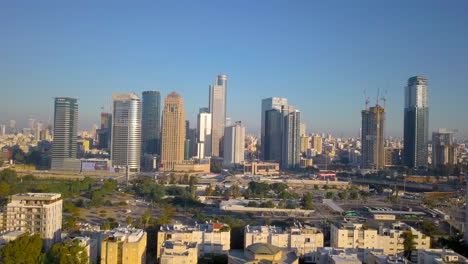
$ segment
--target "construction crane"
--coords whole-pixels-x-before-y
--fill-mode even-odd
[[[366,93],[366,89],[364,89],[363,92],[365,100],[365,110],[368,110],[368,106],[370,102],[370,97],[368,97]]]
[[[384,93],[380,99],[381,100],[383,101],[383,107],[385,110],[386,106],[386,102],[387,98],[386,99],[387,91],[386,89],[384,92]]]

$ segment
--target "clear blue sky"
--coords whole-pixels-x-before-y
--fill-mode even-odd
[[[30,117],[41,119],[53,118],[53,96],[69,96],[78,98],[80,106],[80,129],[89,129],[93,123],[98,123],[100,106],[110,107],[111,93],[140,92],[147,90],[160,90],[164,96],[174,89],[185,98],[187,118],[194,121],[198,108],[208,105],[208,87],[219,73],[229,74],[228,116],[235,120],[243,120],[249,132],[259,131],[260,99],[273,96],[287,97],[290,103],[303,112],[303,119],[311,132],[331,132],[337,135],[357,135],[361,120],[360,111],[364,106],[363,88],[375,100],[377,89],[387,90],[387,135],[402,136],[404,86],[409,76],[422,75],[428,77],[430,88],[430,116],[431,130],[441,127],[460,129],[460,134],[468,135],[468,1],[444,1],[438,0],[402,1],[287,1],[283,0],[187,1],[106,1],[102,0],[78,1],[0,1],[0,122],[16,119],[21,125]]]

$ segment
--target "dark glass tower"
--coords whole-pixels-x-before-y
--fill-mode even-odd
[[[428,87],[426,78],[420,76],[410,77],[405,90],[405,99],[404,122],[404,149],[403,158],[405,166],[412,168],[427,167],[428,161],[428,133],[429,123],[428,119],[429,115],[428,100]]]
[[[161,105],[160,91],[145,91],[142,95],[143,102],[142,105],[142,147],[144,153],[153,154],[160,154],[160,141],[161,129],[160,114],[161,110],[160,103]]]
[[[76,159],[77,155],[77,139],[78,117],[78,106],[77,99],[65,97],[55,98],[54,113],[54,135],[53,140],[51,166],[53,170],[57,170],[64,169],[67,165],[66,160],[72,159]]]

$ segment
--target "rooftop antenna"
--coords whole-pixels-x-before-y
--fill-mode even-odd
[[[380,88],[378,88],[377,93],[376,102],[376,106],[380,105],[377,103],[379,102]]]

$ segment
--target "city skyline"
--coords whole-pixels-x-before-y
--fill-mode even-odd
[[[5,97],[25,97],[19,102],[7,101],[0,106],[2,124],[8,124],[10,119],[18,120],[18,126],[25,126],[28,118],[48,120],[54,115],[49,103],[51,98],[61,96],[77,98],[82,106],[79,129],[90,129],[94,123],[98,124],[101,105],[110,110],[112,93],[140,93],[146,90],[158,90],[164,96],[174,89],[186,99],[187,119],[195,124],[198,108],[208,105],[206,89],[215,74],[227,74],[230,80],[227,117],[244,122],[247,133],[260,135],[260,116],[258,111],[261,100],[270,97],[285,97],[303,112],[303,120],[311,132],[323,132],[337,135],[358,136],[360,113],[365,101],[364,88],[374,101],[378,90],[387,92],[387,135],[403,137],[404,87],[409,76],[424,75],[430,82],[430,133],[440,128],[458,129],[457,138],[468,136],[468,124],[463,116],[452,114],[466,111],[466,84],[461,77],[467,70],[466,65],[468,40],[460,24],[468,24],[468,18],[462,13],[468,3],[460,1],[445,3],[430,1],[375,3],[364,1],[359,5],[343,2],[336,4],[318,4],[299,1],[294,4],[284,4],[273,0],[265,11],[260,4],[250,4],[246,2],[226,3],[229,12],[223,20],[210,3],[192,4],[169,20],[166,14],[177,7],[169,3],[115,6],[115,12],[101,13],[105,1],[86,8],[77,6],[77,11],[64,5],[53,5],[60,15],[46,16],[51,12],[47,2],[36,6],[41,12],[24,11],[20,3],[3,3],[7,23],[0,26],[5,33],[5,41],[0,46],[0,54],[4,59],[0,64],[0,86]],[[75,12],[79,14],[89,11],[89,24],[72,19]],[[224,39],[212,33],[222,29],[227,31]],[[418,40],[425,45],[408,45],[408,39]],[[33,99],[23,95],[41,90]],[[171,43],[192,43],[191,48]],[[48,34],[41,36],[33,32],[42,32],[46,27]],[[127,45],[119,44],[121,36],[126,38]],[[149,29],[157,38],[144,34]],[[262,21],[256,21],[256,12],[261,15]],[[326,105],[334,105],[334,109],[324,110]],[[36,43],[30,47],[26,48],[23,43]],[[285,27],[286,20],[292,27]],[[211,21],[220,21],[215,26]],[[138,15],[139,20],[131,20]]]

